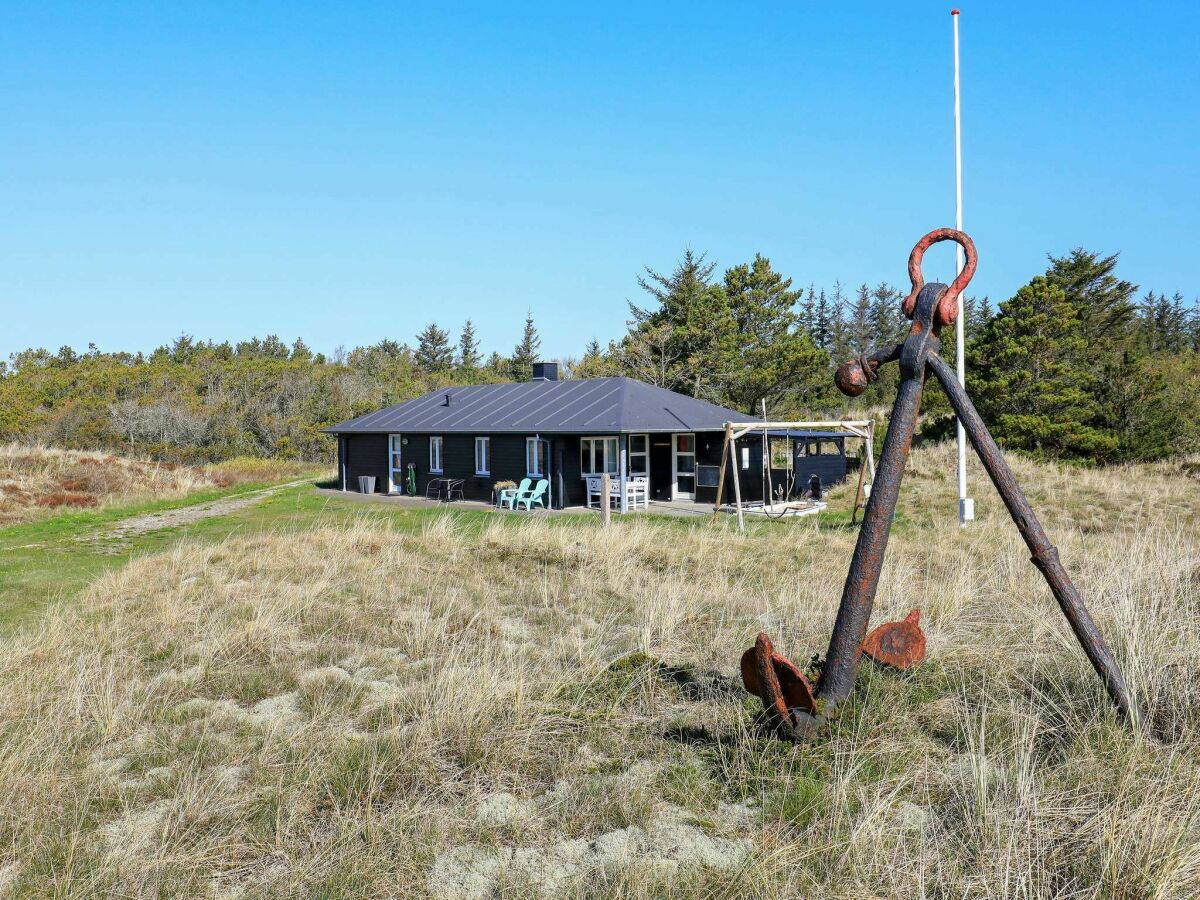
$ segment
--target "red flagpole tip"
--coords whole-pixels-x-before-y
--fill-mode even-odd
[[[952,16],[956,16],[960,14],[960,11],[957,9],[953,9],[952,8],[951,13]]]

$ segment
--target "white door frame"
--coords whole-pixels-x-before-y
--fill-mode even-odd
[[[694,432],[671,433],[672,487],[671,495],[672,500],[687,499],[695,499],[695,474],[696,440]],[[690,475],[693,487],[690,493],[680,491],[678,481],[679,476],[678,463],[679,455],[677,438],[681,436],[691,436],[693,449],[690,455],[693,460],[693,469]]]
[[[397,493],[404,482],[403,464],[403,434],[388,434],[388,457],[388,494]],[[400,457],[399,469],[394,466],[396,456]]]

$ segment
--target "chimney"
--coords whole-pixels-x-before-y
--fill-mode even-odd
[[[559,364],[556,362],[534,362],[532,365],[532,381],[559,381]]]
[[[449,407],[451,404],[451,395],[448,391],[444,396],[443,405],[445,407]]]

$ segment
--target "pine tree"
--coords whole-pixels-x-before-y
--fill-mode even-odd
[[[816,312],[815,287],[810,285],[801,302],[798,313],[798,327],[815,342],[817,333],[816,328]]]
[[[1046,272],[1047,280],[1061,288],[1067,301],[1075,308],[1079,323],[1080,334],[1088,348],[1123,347],[1135,330],[1137,311],[1133,298],[1138,286],[1117,278],[1114,273],[1118,259],[1117,253],[1106,257],[1076,247],[1069,255],[1062,257],[1049,256],[1050,264]]]
[[[902,340],[907,325],[900,308],[900,304],[903,294],[893,287],[882,282],[872,291],[870,319],[873,334],[871,342],[872,347],[882,347],[897,343]]]
[[[875,347],[871,318],[872,310],[871,292],[868,285],[864,283],[858,288],[847,318],[847,325],[850,350],[853,355],[862,355]]]
[[[832,344],[833,316],[830,302],[822,288],[817,297],[814,312],[814,324],[813,341],[818,348],[829,352]]]
[[[1188,315],[1188,331],[1190,347],[1192,350],[1200,352],[1200,297],[1196,297],[1193,301],[1191,310]]]
[[[484,376],[490,380],[501,380],[510,378],[511,368],[511,361],[498,352],[493,351],[489,357],[485,367]]]
[[[451,368],[453,361],[453,351],[449,341],[449,333],[439,327],[435,323],[431,323],[417,335],[418,346],[413,357],[417,367],[425,373],[433,374],[446,372]]]
[[[461,330],[458,347],[458,365],[463,372],[468,374],[473,373],[478,369],[482,361],[482,356],[474,325],[471,319],[467,319]]]
[[[1190,345],[1188,313],[1181,293],[1177,292],[1168,299],[1165,294],[1160,295],[1156,311],[1156,328],[1158,335],[1156,350],[1168,353],[1178,353]]]
[[[830,336],[829,353],[832,360],[839,364],[852,355],[852,341],[846,320],[848,301],[840,281],[835,284],[830,300],[830,312],[829,332]]]
[[[589,341],[582,357],[571,369],[571,378],[588,378],[603,377],[610,374],[610,365],[598,340],[594,338]]]
[[[638,279],[639,285],[655,302],[646,309],[630,302],[630,329],[621,346],[622,367],[631,375],[689,395],[719,400],[728,374],[736,341],[735,328],[725,292],[710,281],[715,265],[706,262],[704,255],[697,256],[689,247],[681,261],[669,276],[648,268]]]
[[[540,346],[540,338],[535,327],[531,310],[527,315],[524,326],[522,337],[514,349],[510,362],[510,375],[514,381],[528,381],[532,376],[532,364],[537,360],[537,353]]]
[[[773,270],[767,258],[757,254],[753,262],[728,269],[724,274],[723,287],[735,328],[736,344],[723,391],[723,401],[728,405],[758,416],[763,399],[775,409],[782,402],[786,407],[811,404],[828,393],[828,356],[815,347],[811,339],[802,329],[795,309],[801,293],[791,290],[792,281]]]
[[[1085,343],[1076,306],[1067,298],[1061,286],[1039,275],[1001,306],[997,315],[988,323],[974,353],[975,358],[968,370],[970,387],[981,412],[999,442],[1006,447],[1027,450],[1043,456],[1075,458],[1102,458],[1112,456],[1118,444],[1114,433],[1095,427],[1098,415],[1094,373],[1081,364]]]

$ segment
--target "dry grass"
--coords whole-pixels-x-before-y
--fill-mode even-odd
[[[311,471],[313,466],[266,460],[235,460],[212,466],[192,467],[96,452],[82,452],[27,445],[0,445],[0,525],[31,520],[48,511],[124,505],[153,500],[176,499],[201,490],[231,487],[238,484],[298,477]]]
[[[802,520],[741,538],[724,529],[629,519],[606,531],[560,520],[498,518],[479,533],[469,519],[435,518],[421,534],[401,534],[381,518],[311,533],[250,538],[143,559],[94,583],[83,606],[7,643],[0,655],[0,883],[16,895],[225,896],[415,896],[1192,897],[1200,894],[1200,695],[1194,669],[1200,646],[1199,482],[1182,465],[1111,474],[1018,465],[1032,495],[1067,506],[1046,516],[1065,560],[1152,718],[1153,734],[1135,737],[1114,721],[1101,690],[993,496],[979,490],[982,519],[967,531],[953,527],[953,459],[947,448],[917,452],[877,603],[877,622],[920,605],[930,640],[930,662],[903,677],[864,668],[855,704],[823,740],[796,748],[761,735],[734,674],[737,657],[762,627],[799,661],[824,650],[855,532]],[[1137,476],[1135,497],[1118,503],[1123,479]],[[1083,528],[1068,527],[1069,512],[1082,512]]]

